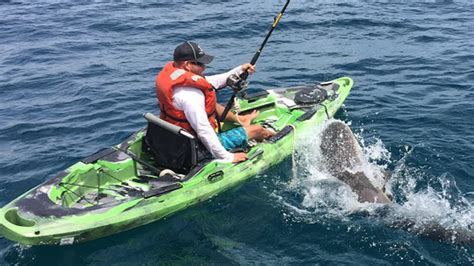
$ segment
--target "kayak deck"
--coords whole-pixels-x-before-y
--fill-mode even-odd
[[[142,149],[146,129],[139,130],[119,145],[98,152],[78,162],[56,176],[12,201],[0,210],[0,234],[12,240],[25,244],[37,245],[42,244],[70,244],[86,241],[131,229],[160,219],[177,211],[207,199],[242,182],[260,172],[280,162],[293,151],[295,127],[299,133],[310,130],[329,118],[333,116],[348,95],[353,83],[350,78],[341,78],[330,82],[319,85],[329,93],[323,103],[303,105],[295,103],[295,95],[309,86],[303,86],[270,90],[260,95],[248,95],[247,100],[240,100],[240,113],[259,110],[259,115],[254,122],[273,129],[278,133],[274,137],[251,147],[248,152],[248,160],[239,164],[223,163],[209,159],[201,162],[188,172],[181,175],[169,173],[160,175],[156,170],[164,170],[162,166],[156,164],[150,154]],[[230,129],[236,125],[225,123],[222,129]]]

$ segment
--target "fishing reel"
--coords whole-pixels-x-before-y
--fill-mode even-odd
[[[232,88],[235,94],[246,90],[248,86],[248,82],[240,76],[235,74],[233,74],[229,76],[226,81],[226,85]]]

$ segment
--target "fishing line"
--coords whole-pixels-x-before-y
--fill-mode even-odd
[[[292,172],[293,178],[296,178],[297,174],[296,155],[295,157],[296,151],[296,127],[292,124],[288,125],[293,129],[294,134],[293,141],[292,158]]]

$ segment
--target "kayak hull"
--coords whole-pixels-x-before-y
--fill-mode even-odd
[[[102,151],[75,164],[51,179],[20,196],[0,209],[0,235],[13,241],[27,245],[69,245],[104,237],[157,221],[188,207],[207,200],[225,191],[242,183],[269,168],[279,163],[291,154],[294,148],[295,135],[308,133],[333,116],[342,105],[351,90],[353,82],[350,78],[344,77],[319,85],[333,94],[321,103],[301,106],[295,103],[292,97],[304,87],[287,88],[268,90],[268,95],[253,100],[241,100],[241,111],[261,110],[257,122],[272,121],[272,127],[279,132],[272,139],[257,144],[250,148],[247,161],[238,164],[222,163],[214,160],[203,163],[194,169],[182,180],[166,180],[150,173],[131,157],[120,152],[117,148],[128,150],[146,160],[148,156],[142,152],[142,140],[146,129],[139,130],[124,142],[107,151]]]

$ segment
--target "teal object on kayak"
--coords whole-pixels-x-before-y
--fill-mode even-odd
[[[259,143],[253,143],[248,151],[248,160],[237,164],[223,163],[209,158],[205,159],[195,148],[199,146],[193,136],[183,130],[163,121],[152,114],[147,113],[148,126],[138,131],[120,144],[92,155],[74,164],[51,179],[20,196],[0,209],[0,235],[13,241],[29,245],[62,245],[80,243],[114,234],[154,222],[190,206],[206,200],[253,177],[257,174],[279,163],[291,154],[294,148],[295,134],[309,133],[333,116],[343,103],[353,86],[353,81],[346,76],[335,80],[315,85],[265,90],[252,94],[238,100],[241,113],[259,110],[259,115],[254,122],[273,129],[278,133],[272,138]],[[165,150],[170,144],[177,151],[184,151],[180,160],[168,160]],[[165,140],[167,137],[180,139],[175,144]],[[237,125],[226,123],[222,129],[230,129]],[[161,136],[157,139],[154,132]]]

